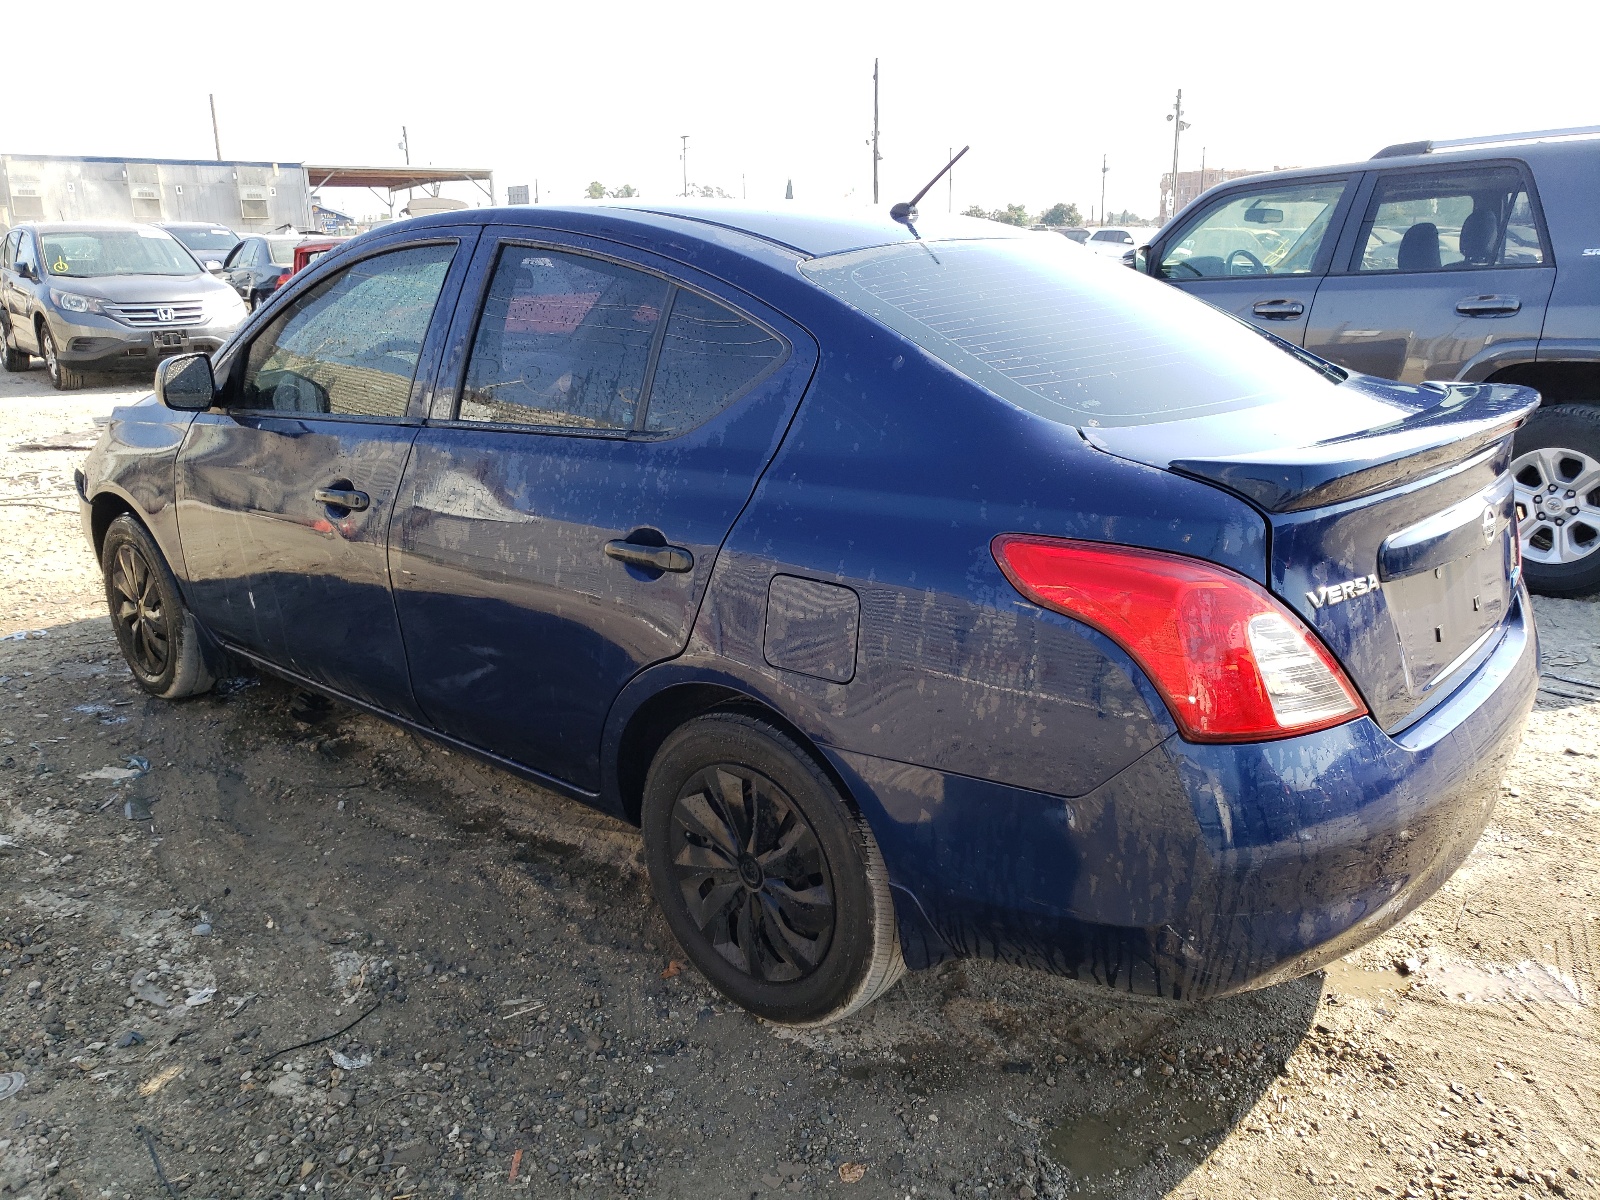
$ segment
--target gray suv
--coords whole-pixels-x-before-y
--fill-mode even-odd
[[[167,355],[213,351],[243,321],[247,310],[229,285],[206,272],[185,247],[160,228],[129,223],[30,223],[11,228],[0,245],[0,331],[4,338],[3,368],[13,372],[27,370],[34,355],[43,359],[52,385],[64,391],[82,386],[84,371],[136,371],[149,377],[157,361]]]
[[[1526,576],[1534,591],[1571,596],[1600,589],[1600,228],[1594,220],[1595,197],[1600,194],[1600,128],[1392,145],[1362,164],[1261,174],[1215,186],[1187,206],[1134,259],[1135,266],[1352,371],[1418,384],[1428,381],[1506,381],[1538,388],[1545,403],[1517,434],[1513,467]]]

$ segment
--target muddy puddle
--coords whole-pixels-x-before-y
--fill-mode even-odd
[[[1124,1195],[1133,1175],[1164,1156],[1181,1157],[1200,1163],[1226,1131],[1231,1121],[1226,1114],[1197,1098],[1172,1100],[1146,1094],[1128,1097],[1138,1104],[1120,1112],[1071,1114],[1045,1137],[1045,1150],[1055,1162],[1071,1173],[1074,1195],[1110,1198]]]
[[[1404,971],[1396,966],[1369,968],[1342,959],[1325,967],[1328,990],[1343,996],[1363,999],[1379,1005],[1407,994],[1461,1003],[1543,1003],[1582,1007],[1586,1002],[1574,978],[1546,964],[1528,959],[1516,964],[1477,963],[1438,959],[1413,964]]]

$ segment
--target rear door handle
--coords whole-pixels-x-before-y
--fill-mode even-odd
[[[370,497],[362,491],[350,489],[330,488],[319,488],[313,493],[316,501],[325,505],[353,511],[362,511],[370,508]]]
[[[1256,316],[1271,319],[1289,319],[1301,317],[1305,311],[1302,303],[1290,300],[1261,301],[1254,305],[1252,311]]]
[[[621,540],[611,540],[604,545],[604,552],[607,556],[632,566],[672,573],[689,572],[693,567],[693,556],[687,549],[671,545],[653,546]]]
[[[1513,296],[1488,295],[1464,298],[1456,303],[1455,309],[1458,314],[1471,317],[1509,315],[1519,312],[1521,307],[1519,299]]]

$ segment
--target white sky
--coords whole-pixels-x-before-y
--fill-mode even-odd
[[[1024,204],[1033,212],[1061,199],[1099,208],[1101,153],[1109,154],[1107,206],[1153,216],[1160,174],[1171,167],[1172,127],[1164,118],[1181,86],[1187,121],[1180,165],[1254,168],[1361,160],[1389,142],[1600,123],[1594,49],[1600,44],[1600,5],[1592,1],[1307,4],[1257,0],[1129,6],[817,3],[581,3],[321,5],[306,12],[336,17],[340,27],[322,28],[285,6],[225,3],[178,9],[83,0],[41,48],[60,72],[0,126],[0,151],[22,153],[195,158],[213,156],[207,93],[215,92],[225,158],[372,165],[400,164],[400,126],[409,127],[413,163],[493,168],[500,202],[508,184],[538,182],[545,202],[574,202],[592,178],[663,199],[681,190],[680,134],[690,133],[689,178],[761,201],[780,199],[791,177],[799,202],[869,201],[872,58],[882,59],[882,203],[906,198],[942,165],[948,146],[973,145],[956,172],[954,206]],[[383,210],[368,193],[327,193],[326,200],[358,215]],[[483,201],[467,184],[445,193]],[[943,182],[923,208],[946,198]]]

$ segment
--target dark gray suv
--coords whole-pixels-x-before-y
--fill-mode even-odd
[[[1184,208],[1135,259],[1136,266],[1350,370],[1420,384],[1426,381],[1495,381],[1529,385],[1542,392],[1544,405],[1516,435],[1514,471],[1526,577],[1535,591],[1570,596],[1600,589],[1600,226],[1593,215],[1600,190],[1600,127],[1390,146],[1365,163],[1263,174],[1218,185]]]

